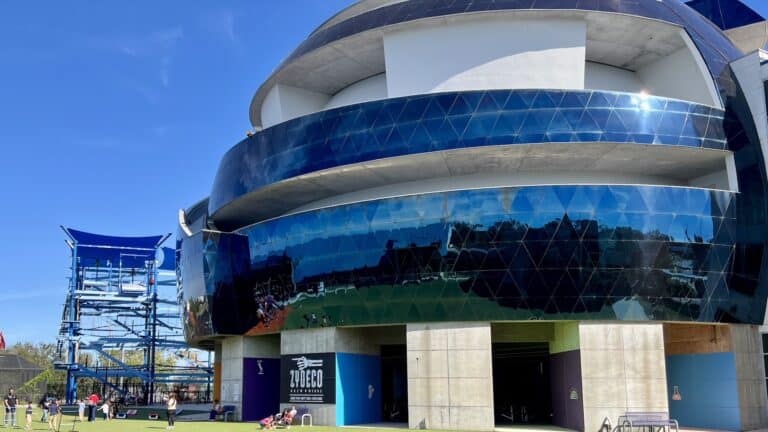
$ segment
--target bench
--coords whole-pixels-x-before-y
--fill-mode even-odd
[[[223,419],[226,423],[230,417],[234,418],[235,410],[235,406],[233,405],[224,405],[220,414],[221,415],[223,416]]]
[[[622,428],[622,432],[625,427],[629,427],[630,432],[635,428],[648,428],[653,432],[658,428],[660,430],[666,430],[674,428],[675,432],[679,432],[679,426],[678,421],[670,418],[668,412],[626,412],[624,415],[619,417],[616,429]]]
[[[56,432],[60,432],[63,425],[64,426],[71,426],[71,431],[76,431],[76,424],[80,422],[79,417],[79,412],[77,406],[61,406],[60,409],[60,415],[58,421],[54,424]],[[64,422],[64,417],[71,414],[72,418],[72,423]]]
[[[309,408],[303,407],[297,407],[297,413],[295,417],[299,417],[301,420],[301,426],[304,427],[305,425],[305,421],[308,420],[308,426],[311,427],[313,426],[313,422],[311,412],[310,414]]]

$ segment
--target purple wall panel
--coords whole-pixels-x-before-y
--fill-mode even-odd
[[[550,356],[551,378],[551,385],[553,408],[553,425],[579,431],[584,431],[584,420],[583,413],[580,353],[578,350],[555,353]],[[571,397],[574,390],[576,399]]]
[[[279,411],[280,381],[280,358],[244,358],[243,363],[242,417],[242,421],[257,421]]]

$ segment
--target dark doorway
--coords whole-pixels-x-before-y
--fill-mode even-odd
[[[406,345],[381,345],[382,394],[382,418],[384,422],[408,423],[408,403],[407,396],[408,392],[407,383],[407,368]]]
[[[552,424],[552,409],[550,383],[549,358],[549,348],[548,343],[496,343],[492,344],[495,418],[496,424]]]

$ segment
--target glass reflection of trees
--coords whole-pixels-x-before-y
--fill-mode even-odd
[[[723,276],[728,270],[732,245],[715,244],[715,222],[710,215],[692,216],[686,221],[697,229],[683,228],[674,236],[655,227],[646,231],[630,226],[612,226],[596,218],[571,220],[567,213],[535,227],[508,215],[493,223],[441,222],[383,231],[385,236],[368,231],[327,237],[308,235],[306,241],[284,241],[282,247],[262,245],[256,247],[262,258],[252,262],[251,278],[255,315],[250,319],[267,327],[288,307],[301,315],[300,326],[307,327],[343,324],[341,320],[321,307],[306,313],[298,312],[303,301],[313,298],[350,308],[360,307],[363,296],[346,296],[351,290],[360,291],[382,287],[398,287],[412,292],[399,291],[403,296],[418,299],[421,287],[427,284],[454,285],[464,295],[488,299],[502,308],[530,311],[530,317],[559,314],[601,314],[619,300],[640,299],[650,319],[660,319],[682,313],[686,319],[700,319],[705,301],[715,303],[727,299],[727,288]],[[426,320],[457,319],[462,317],[422,316]],[[426,300],[441,302],[440,297]]]

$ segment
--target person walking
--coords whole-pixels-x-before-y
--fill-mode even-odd
[[[57,400],[54,399],[49,402],[48,407],[49,415],[48,420],[49,426],[49,430],[56,431],[58,430],[58,425],[57,420],[59,416],[59,412],[60,408]]]
[[[17,400],[14,388],[10,388],[7,395],[4,400],[5,413],[5,417],[4,422],[5,427],[9,427],[9,421],[10,419],[11,427],[16,428],[16,408]]]
[[[41,408],[42,412],[41,421],[42,423],[46,423],[48,421],[49,409],[49,404],[48,399],[46,394],[40,401],[39,404],[40,409]]]
[[[175,394],[171,393],[168,399],[167,404],[167,411],[168,425],[167,430],[173,430],[175,427],[175,421],[177,406],[177,402]]]
[[[26,412],[25,410],[26,417],[26,421],[25,430],[31,430],[32,428],[32,421],[33,409],[31,400],[28,400],[27,403]]]
[[[78,402],[78,410],[79,420],[81,423],[84,422],[85,412],[86,405],[84,400],[81,398]]]

